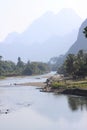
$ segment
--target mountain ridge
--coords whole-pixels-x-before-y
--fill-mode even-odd
[[[70,14],[67,16],[64,15],[64,17],[60,16],[59,18],[58,14],[54,15],[56,14],[50,13],[44,14],[36,20],[22,33],[17,35],[13,35],[13,37],[9,38],[12,34],[9,34],[9,37],[8,37],[1,43],[0,44],[1,45],[0,50],[0,55],[1,55],[8,59],[12,59],[14,60],[19,56],[23,57],[24,59],[37,60],[42,61],[44,58],[44,61],[46,61],[50,59],[51,57],[60,55],[57,50],[57,47],[60,52],[61,53],[65,53],[68,49],[73,43],[76,40],[78,29],[82,21],[79,16],[73,12],[73,16],[74,15],[72,19],[68,16],[72,16]],[[74,16],[78,18],[74,19]],[[67,11],[68,11],[67,9],[66,13],[67,15]],[[55,50],[56,47],[56,52]],[[6,40],[7,38],[7,42]],[[55,40],[55,44],[54,42]],[[65,14],[65,11],[64,12]],[[65,51],[64,50],[65,48]]]
[[[72,53],[77,54],[79,50],[87,50],[87,39],[86,39],[84,34],[83,31],[84,29],[87,25],[87,19],[85,20],[83,20],[85,21],[81,24],[77,38],[77,39],[73,45],[71,46],[66,55],[70,53]]]

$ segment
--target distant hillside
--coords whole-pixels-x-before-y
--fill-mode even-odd
[[[22,57],[23,60],[28,60],[28,59],[36,61],[48,61],[51,57],[61,55],[59,54],[64,54],[74,42],[76,39],[78,33],[78,29],[82,22],[82,19],[71,9],[63,9],[56,15],[51,12],[48,12],[44,14],[39,18],[32,23],[22,34],[14,33],[9,34],[7,38],[1,43],[0,44],[0,55],[1,55],[7,59],[10,59],[14,61],[16,60],[18,56]]]
[[[55,57],[51,58],[49,62],[51,62],[55,61],[54,64],[52,63],[53,64],[52,68],[53,66],[53,69],[57,70],[59,66],[61,66],[63,63],[65,59],[68,54],[77,54],[79,50],[83,50],[87,52],[87,39],[84,34],[83,32],[85,27],[87,26],[87,18],[81,25],[79,29],[78,36],[77,34],[77,39],[74,44],[70,47],[66,54],[61,57],[62,56],[56,57],[56,60]],[[69,36],[68,38],[70,38]]]
[[[78,53],[79,50],[83,50],[87,51],[87,38],[85,38],[85,35],[83,33],[84,28],[87,26],[87,18],[82,24],[79,30],[78,36],[76,42],[71,46],[66,55],[70,53],[74,53],[74,54]]]

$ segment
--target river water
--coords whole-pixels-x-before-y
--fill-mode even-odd
[[[31,77],[23,77],[13,78],[9,78],[2,80],[0,80],[0,130],[87,130],[87,98],[85,97],[70,96],[64,95],[55,95],[52,93],[43,93],[38,90],[40,89],[35,89],[38,87],[26,86],[16,86],[12,84],[16,83],[20,83],[37,81],[45,81],[46,79],[41,76],[35,76]]]

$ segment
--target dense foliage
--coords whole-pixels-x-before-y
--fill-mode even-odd
[[[67,76],[70,76],[74,78],[85,78],[83,77],[87,76],[87,53],[85,51],[81,50],[80,50],[77,55],[73,54],[69,54],[66,58],[66,59],[63,65],[58,69],[58,73],[61,73]]]
[[[0,76],[11,76],[26,75],[41,74],[46,72],[49,71],[49,68],[47,64],[46,63],[38,62],[31,62],[29,61],[26,63],[23,62],[19,56],[18,59],[17,64],[13,63],[15,62],[2,60],[2,56],[0,56]]]

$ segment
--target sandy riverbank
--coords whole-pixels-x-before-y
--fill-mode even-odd
[[[47,87],[46,84],[47,83],[41,82],[32,82],[28,83],[24,83],[19,85],[26,86],[36,86],[42,88],[41,91],[44,92],[52,92],[58,94],[65,94],[72,95],[83,96],[87,96],[87,90],[79,89],[75,89],[77,88],[73,89],[72,88],[70,89],[61,89],[63,88],[57,89],[52,89],[51,87]]]
[[[34,86],[41,87],[45,87],[46,84],[43,82],[31,82],[27,83],[22,83],[17,85],[28,86]]]

